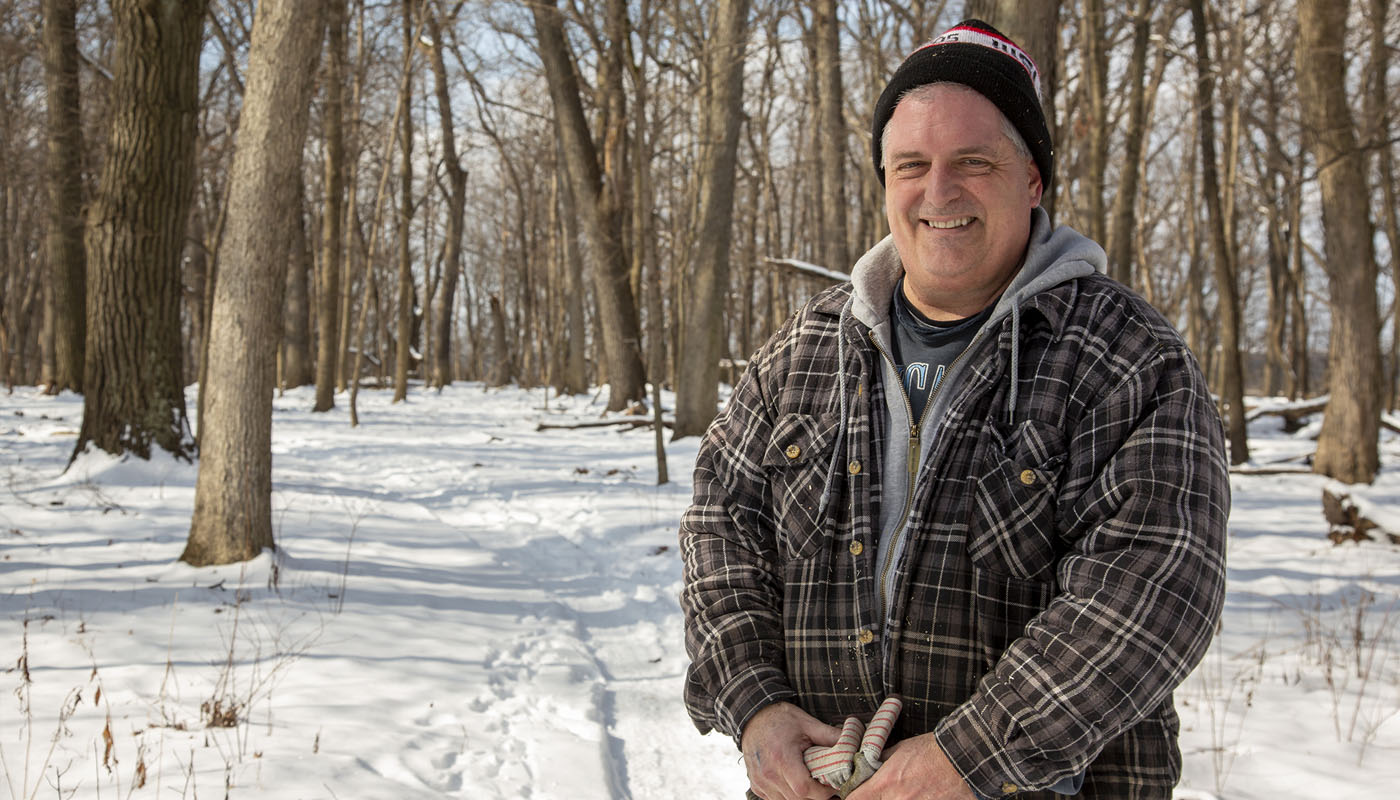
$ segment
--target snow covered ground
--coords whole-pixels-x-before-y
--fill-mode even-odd
[[[744,770],[729,739],[698,736],[679,701],[684,667],[675,527],[687,500],[696,441],[668,445],[672,484],[656,487],[653,434],[647,429],[536,430],[537,424],[595,420],[602,410],[596,397],[557,398],[541,392],[462,385],[391,406],[388,393],[361,393],[361,427],[349,428],[346,405],[316,416],[310,391],[294,391],[276,402],[274,512],[280,552],[245,565],[197,570],[177,562],[188,529],[196,469],[161,455],[150,462],[87,453],[64,471],[81,418],[81,399],[20,388],[0,399],[0,764],[8,798],[482,798],[688,800],[743,797]],[[1179,798],[1400,797],[1400,547],[1379,541],[1333,547],[1321,514],[1322,479],[1306,474],[1235,475],[1228,600],[1221,635],[1202,666],[1178,694],[1186,771]],[[1308,430],[1284,436],[1274,416],[1253,423],[1253,467],[1291,466],[1312,448]],[[1360,494],[1369,508],[1400,512],[1400,444],[1386,437],[1383,476]]]

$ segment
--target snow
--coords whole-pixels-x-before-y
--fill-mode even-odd
[[[696,441],[667,443],[672,484],[656,487],[653,434],[646,428],[535,429],[539,423],[591,422],[602,414],[601,399],[543,394],[467,383],[391,405],[388,392],[360,392],[360,427],[350,428],[345,398],[328,414],[313,414],[310,389],[292,391],[275,403],[273,508],[279,551],[245,564],[197,570],[177,561],[189,529],[196,467],[160,454],[148,462],[88,451],[64,471],[81,419],[81,398],[21,387],[0,399],[0,750],[8,797],[115,797],[442,798],[740,798],[747,783],[731,741],[696,733],[680,702],[685,665],[675,529],[687,501]],[[1206,659],[1177,694],[1185,772],[1178,799],[1385,796],[1400,783],[1400,548],[1383,541],[1332,546],[1321,511],[1322,477],[1307,474],[1233,475],[1229,587],[1221,633]],[[1252,461],[1263,464],[1300,460],[1313,446],[1305,432],[1285,436],[1275,416],[1252,424]],[[1400,509],[1400,472],[1389,468],[1363,494],[1373,509]],[[233,710],[230,727],[209,727],[201,707]],[[1383,461],[1397,464],[1400,444],[1386,433]]]

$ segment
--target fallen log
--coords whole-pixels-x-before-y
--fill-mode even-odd
[[[1324,516],[1330,526],[1328,537],[1333,543],[1372,541],[1382,537],[1394,544],[1400,544],[1400,534],[1387,530],[1376,519],[1379,515],[1364,498],[1357,498],[1341,484],[1334,484],[1322,488],[1322,502]]]
[[[633,418],[594,420],[571,423],[554,423],[542,422],[537,424],[536,431],[560,429],[579,429],[618,426],[622,426],[634,428],[645,427],[651,427],[655,421],[649,417],[637,417]],[[669,428],[673,426],[673,421],[669,419],[662,419],[663,426]]]

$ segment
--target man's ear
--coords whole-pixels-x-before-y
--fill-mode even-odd
[[[1028,159],[1028,190],[1031,201],[1031,207],[1033,208],[1040,205],[1044,189],[1044,186],[1038,166],[1033,159]]]

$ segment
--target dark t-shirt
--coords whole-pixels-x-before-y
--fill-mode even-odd
[[[893,356],[912,412],[911,424],[919,423],[929,399],[936,389],[946,371],[968,346],[992,312],[995,302],[971,317],[945,322],[937,322],[929,319],[911,305],[904,294],[901,283],[894,289],[892,302],[893,326]]]

